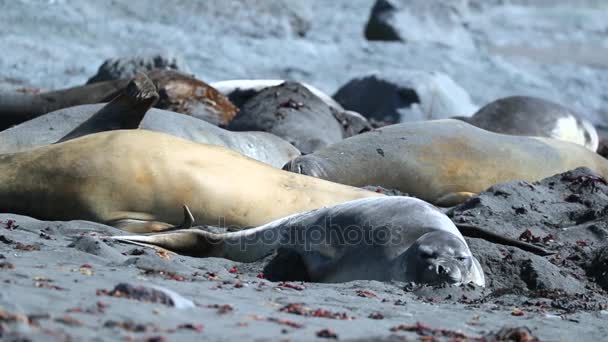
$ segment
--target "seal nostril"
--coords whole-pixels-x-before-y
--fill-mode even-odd
[[[448,273],[448,269],[442,265],[438,265],[437,268],[437,273],[440,274],[446,274]]]

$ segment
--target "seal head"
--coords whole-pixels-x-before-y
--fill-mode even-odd
[[[401,273],[405,268],[405,279],[416,283],[435,284],[440,284],[444,283],[453,284],[458,284],[467,283],[471,277],[472,269],[475,264],[474,258],[463,241],[453,234],[443,231],[433,231],[425,234],[416,240],[414,244],[404,252],[402,262],[398,264],[401,266]]]

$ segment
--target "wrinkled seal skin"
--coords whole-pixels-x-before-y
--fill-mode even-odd
[[[263,132],[230,132],[202,120],[172,112],[152,108],[146,112],[138,128],[166,133],[196,142],[227,147],[247,156],[278,168],[282,167],[288,161],[300,155],[299,151],[289,143],[271,134]],[[66,108],[45,115],[0,132],[0,153],[11,153],[23,151],[36,147],[55,143],[94,115],[105,108],[105,104],[93,104]]]
[[[480,264],[472,255],[462,235],[448,217],[431,205],[415,198],[394,196],[361,199],[280,219],[259,227],[232,233],[216,234],[198,229],[186,229],[149,235],[113,237],[120,241],[164,248],[182,254],[203,257],[220,257],[243,262],[251,262],[262,258],[277,250],[281,253],[297,254],[303,262],[311,282],[344,282],[361,279],[386,281],[393,280],[422,283],[474,283],[484,287],[485,281]]]
[[[568,141],[582,145],[593,151],[598,150],[599,140],[598,133],[594,126],[574,111],[562,105],[538,98],[525,96],[511,96],[494,101],[484,106],[471,117],[461,117],[457,118],[473,125],[493,132],[513,135],[545,137]]]
[[[171,70],[154,70],[146,73],[155,85],[160,96],[159,101],[155,104],[156,108],[165,109],[196,117],[214,124],[228,124],[236,114],[238,110],[226,97],[209,85],[191,76]],[[130,79],[116,80],[101,82],[38,94],[8,93],[0,93],[0,129],[5,129],[23,122],[60,109],[86,104],[91,104],[108,102],[116,97],[129,83]]]
[[[162,133],[140,130],[118,130],[89,135],[68,141],[18,153],[0,155],[0,211],[26,215],[45,220],[68,220],[81,219],[114,225],[130,231],[154,231],[180,222],[183,216],[179,204],[187,205],[202,224],[223,224],[237,228],[257,226],[291,214],[366,197],[379,196],[376,193],[282,171],[261,163],[225,148],[196,143]]]
[[[608,161],[582,146],[555,139],[532,137],[519,137],[493,133],[457,120],[447,119],[394,125],[352,137],[308,155],[299,157],[285,165],[284,169],[294,172],[354,186],[376,185],[391,189],[396,189],[440,206],[453,206],[495,184],[512,180],[535,181],[582,166],[590,168],[608,179]]]

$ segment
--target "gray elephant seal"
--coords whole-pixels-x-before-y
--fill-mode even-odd
[[[244,156],[226,148],[192,142],[168,134],[137,129],[133,130],[119,130],[92,134],[61,143],[49,145],[17,153],[0,155],[0,212],[9,212],[50,220],[68,220],[81,219],[114,225],[130,231],[156,231],[180,222],[183,216],[174,203],[182,203],[189,206],[195,216],[205,224],[216,224],[221,221],[240,229],[264,224],[288,215],[361,198],[383,196],[373,192],[282,171]]]
[[[493,132],[513,135],[546,137],[568,141],[582,145],[593,151],[598,150],[599,140],[598,133],[593,125],[579,114],[568,108],[559,104],[538,98],[525,96],[513,96],[496,100],[484,106],[471,117],[456,117],[473,125]]]
[[[287,164],[284,169],[294,172],[354,186],[375,185],[390,189],[395,189],[440,206],[454,206],[495,184],[513,180],[535,181],[582,166],[588,167],[608,179],[608,161],[583,146],[556,139],[533,137],[520,137],[493,133],[458,120],[446,119],[434,121],[425,121],[393,125],[349,138],[308,155],[296,158]]]
[[[187,229],[150,235],[113,237],[119,241],[156,246],[181,254],[203,257],[220,257],[243,262],[250,262],[261,259],[276,250],[298,254],[304,263],[311,280],[317,282],[344,282],[360,279],[378,280],[382,281],[391,280],[422,283],[473,283],[484,287],[485,281],[480,264],[472,255],[462,235],[448,217],[431,205],[415,198],[394,196],[362,199],[289,216],[256,228],[233,233],[217,234],[198,229]]]
[[[138,126],[142,129],[166,133],[200,143],[227,147],[254,159],[279,168],[292,159],[300,155],[299,151],[289,143],[271,134],[263,132],[230,132],[202,120],[176,113],[153,108],[146,112]],[[23,151],[33,148],[54,143],[61,139],[104,108],[105,104],[93,104],[66,108],[47,114],[0,132],[0,153],[11,153]]]
[[[239,112],[226,128],[232,131],[265,131],[276,135],[291,143],[303,153],[310,153],[320,148],[342,140],[344,136],[343,128],[327,105],[301,84],[293,82],[285,82],[283,84],[265,89],[250,99],[241,107]]]
[[[256,94],[267,88],[280,85],[286,82],[286,80],[271,80],[267,79],[247,80],[242,79],[238,80],[227,80],[210,83],[211,86],[226,96],[228,96],[231,101],[239,107]],[[310,84],[299,82],[313,94],[322,100],[326,105],[339,111],[344,111],[344,108],[330,96]]]
[[[192,116],[214,124],[228,124],[237,112],[237,108],[221,93],[204,82],[191,76],[170,70],[153,70],[146,73],[158,91],[158,100],[155,105],[156,108],[168,110]],[[26,94],[11,92],[0,92],[0,130],[8,128],[12,126],[54,111],[83,104],[105,103],[115,98],[129,83],[130,79],[117,79],[38,94]]]

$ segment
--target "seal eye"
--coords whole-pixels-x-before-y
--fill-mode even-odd
[[[430,259],[434,257],[436,255],[433,253],[425,251],[421,251],[420,256],[423,259]]]
[[[466,261],[467,257],[462,256],[460,257],[456,257],[456,260],[461,261],[459,262],[463,262]]]

